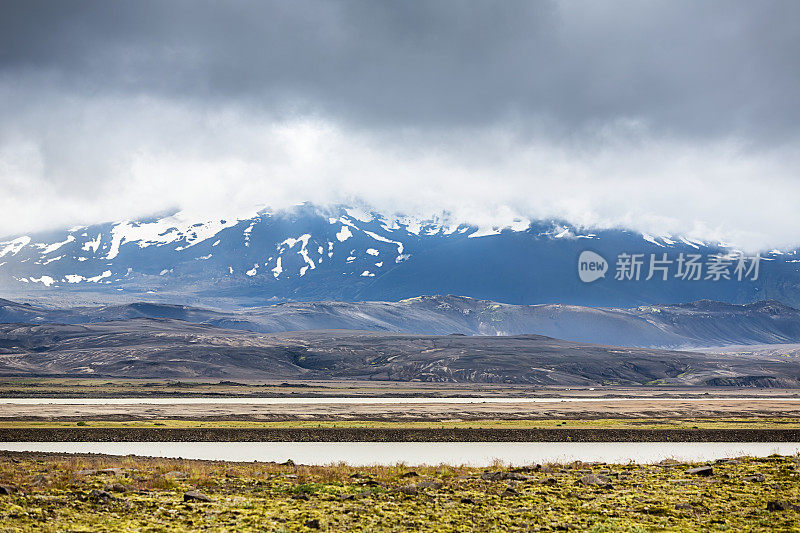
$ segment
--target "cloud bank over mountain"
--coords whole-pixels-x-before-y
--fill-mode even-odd
[[[725,240],[750,249],[798,245],[800,178],[798,86],[800,71],[794,58],[800,39],[794,27],[800,8],[789,2],[618,2],[606,4],[567,2],[509,2],[472,6],[457,3],[291,2],[173,2],[83,2],[67,5],[27,2],[5,7],[0,32],[0,235],[151,215],[177,209],[231,217],[263,207],[279,209],[307,200],[317,204],[364,203],[381,212],[425,215],[446,212],[454,219],[478,225],[511,223],[515,218],[557,218],[592,227],[624,226],[654,234],[681,233],[695,238]]]

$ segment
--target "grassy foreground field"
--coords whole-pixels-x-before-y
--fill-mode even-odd
[[[79,456],[11,453],[0,453],[0,531],[162,531],[207,530],[222,531],[542,531],[576,529],[594,531],[800,531],[800,460],[795,457],[742,458],[711,464],[711,471],[691,472],[692,465],[670,462],[654,465],[568,464],[509,469],[500,465],[485,469],[444,466],[432,467],[397,466],[357,468],[340,465],[322,467],[267,463],[234,463],[99,456]]]

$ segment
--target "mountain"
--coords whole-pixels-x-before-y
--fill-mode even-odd
[[[395,302],[289,302],[239,310],[225,311],[178,305],[140,302],[128,304],[56,308],[0,300],[0,322],[39,324],[83,324],[141,318],[177,320],[221,328],[266,333],[306,330],[339,329],[431,335],[452,334],[510,336],[529,334],[545,335],[570,341],[620,346],[675,348],[696,348],[709,346],[800,343],[800,311],[775,301],[765,301],[748,304],[731,304],[706,300],[687,304],[642,306],[628,309],[614,308],[595,308],[557,304],[515,305],[455,296],[422,296]]]
[[[613,347],[565,341],[537,335],[499,337],[447,335],[437,336],[339,330],[293,332],[268,335],[218,328],[175,320],[142,318],[82,325],[45,324],[39,325],[0,324],[0,376],[52,376],[122,378],[215,378],[257,380],[358,380],[499,383],[520,383],[561,386],[640,385],[701,386],[716,385],[798,387],[800,383],[800,361],[795,357],[709,354],[693,352]]]
[[[772,298],[800,307],[800,257],[796,251],[771,251],[757,261],[719,243],[708,243],[672,236],[650,236],[624,230],[589,231],[556,221],[516,220],[506,227],[479,228],[440,219],[422,220],[340,207],[325,209],[303,204],[290,211],[227,219],[195,219],[183,213],[141,221],[127,221],[0,239],[0,292],[7,297],[57,301],[131,301],[136,299],[231,308],[287,301],[396,301],[424,294],[455,294],[514,304],[556,303],[589,306],[626,307],[707,299],[732,303],[745,303]],[[702,271],[689,271],[683,263],[692,254]],[[638,280],[624,264],[637,264]],[[579,277],[579,264],[590,270]]]

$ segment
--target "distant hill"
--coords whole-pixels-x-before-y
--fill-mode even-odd
[[[229,329],[268,333],[303,330],[342,329],[432,335],[459,333],[469,335],[506,335],[536,334],[572,341],[621,346],[687,348],[730,345],[800,343],[800,311],[775,301],[765,301],[742,305],[708,301],[674,305],[650,305],[628,309],[587,307],[564,305],[515,305],[455,296],[423,296],[395,302],[291,302],[237,311],[222,311],[170,304],[144,303],[66,308],[50,308],[0,300],[0,322],[44,324],[48,323],[81,324],[138,318],[171,319]]]
[[[537,335],[498,337],[449,335],[437,336],[341,330],[292,332],[266,335],[193,324],[178,320],[142,318],[82,325],[36,325],[0,324],[0,376],[44,376],[195,379],[212,378],[258,380],[291,379],[318,380],[375,380],[477,383],[518,383],[560,386],[622,385],[799,387],[800,383],[800,359],[775,356],[723,355],[635,348],[623,348],[570,342]]]

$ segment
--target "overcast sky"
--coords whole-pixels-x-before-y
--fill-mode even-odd
[[[590,227],[624,226],[652,233],[671,233],[728,241],[751,249],[800,244],[800,62],[800,3],[737,1],[516,1],[211,2],[193,1],[77,2],[5,0],[0,10],[0,235],[142,216],[178,209],[209,216],[244,213],[258,205],[279,209],[304,200],[324,204],[361,201],[381,211],[423,215],[448,212],[456,219],[478,223],[515,217],[558,218]]]

